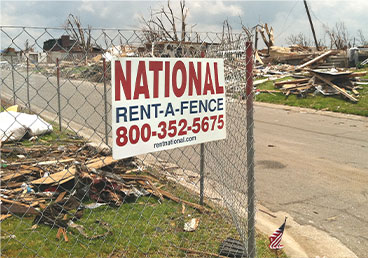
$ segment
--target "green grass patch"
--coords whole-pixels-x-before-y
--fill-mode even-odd
[[[342,113],[359,115],[364,116],[368,116],[368,86],[362,85],[363,89],[358,90],[360,94],[358,103],[353,103],[349,101],[342,99],[342,97],[338,95],[334,96],[325,96],[318,94],[317,95],[309,94],[306,98],[302,98],[294,95],[291,95],[287,97],[281,93],[275,93],[271,94],[267,93],[261,93],[255,97],[256,101],[263,102],[293,106],[316,109],[317,110],[325,110]],[[266,82],[257,86],[260,89],[264,89],[271,90],[275,89],[273,82]],[[368,68],[356,70],[359,71],[368,71]],[[290,77],[286,78],[281,79],[283,80],[291,79]],[[368,79],[368,75],[361,78]]]
[[[187,206],[184,214],[182,214],[182,206],[170,200],[159,202],[156,197],[147,196],[139,198],[136,202],[125,203],[118,207],[103,206],[93,210],[85,209],[82,218],[77,223],[84,226],[86,232],[89,236],[106,232],[95,220],[101,220],[108,223],[111,228],[112,234],[100,239],[90,240],[86,238],[75,229],[68,228],[69,243],[56,238],[57,228],[44,225],[39,225],[37,229],[31,230],[34,216],[19,218],[13,216],[1,222],[1,235],[5,236],[10,234],[17,236],[13,239],[2,240],[2,254],[11,257],[97,257],[108,257],[112,255],[119,257],[184,257],[191,256],[178,248],[186,248],[206,252],[217,253],[221,242],[228,237],[238,238],[238,234],[233,224],[224,218],[221,214],[225,214],[222,209],[203,214]],[[267,237],[261,234],[257,234],[257,249],[258,257],[276,257],[275,253],[269,250]],[[189,200],[195,201],[198,197],[191,194],[182,187],[171,183],[164,188],[183,198],[190,197]],[[192,218],[200,218],[199,226],[195,232],[187,232],[183,231],[184,223]],[[286,257],[283,252],[281,257]]]

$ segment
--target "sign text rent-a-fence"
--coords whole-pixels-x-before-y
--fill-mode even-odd
[[[133,156],[150,152],[163,150],[227,138],[226,133],[224,72],[223,59],[187,59],[165,58],[156,59],[148,58],[123,58],[112,61],[112,121],[113,143],[113,158],[118,159]]]

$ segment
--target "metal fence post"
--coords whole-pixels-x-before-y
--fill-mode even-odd
[[[11,68],[12,78],[13,94],[13,103],[15,106],[16,102],[16,93],[15,88],[14,73],[14,66],[13,61],[13,57],[12,55],[10,56],[11,62]]]
[[[27,57],[27,70],[26,68],[27,75],[26,73],[27,79],[26,78],[27,83],[27,104],[29,112],[31,108],[30,99],[29,84],[29,57]]]
[[[59,131],[63,130],[62,129],[62,120],[61,111],[61,107],[60,84],[60,73],[59,64],[59,60],[60,59],[56,58],[57,77],[57,88],[58,104],[58,109],[59,125]]]
[[[204,143],[201,143],[200,146],[200,205],[203,205],[204,201],[204,165],[205,167],[204,162]]]
[[[247,195],[248,203],[248,257],[252,258],[256,256],[255,228],[255,199],[254,176],[254,148],[253,127],[254,125],[253,114],[253,57],[252,42],[246,42],[246,112],[247,142],[246,141],[247,149],[247,175],[248,197]]]
[[[107,96],[106,79],[106,60],[107,59],[103,58],[103,74],[104,92],[103,96],[104,98],[104,114],[105,132],[105,144],[108,145],[108,129],[107,112]]]

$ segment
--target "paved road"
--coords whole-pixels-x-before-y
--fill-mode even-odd
[[[337,238],[360,257],[368,257],[368,144],[368,119],[355,120],[347,118],[338,118],[316,113],[303,113],[285,109],[275,109],[270,107],[256,106],[255,118],[256,156],[256,169],[257,197],[263,205],[274,211],[286,211],[300,224],[310,224],[324,231]]]
[[[256,178],[257,196],[258,201],[271,210],[288,212],[299,224],[310,224],[337,238],[360,257],[367,257],[368,249],[368,118],[357,119],[333,116],[323,113],[297,112],[287,108],[278,108],[256,105],[255,110]],[[233,103],[228,106],[228,138],[225,144],[221,142],[206,144],[206,156],[207,172],[216,171],[208,176],[238,191],[246,191],[246,186],[240,178],[244,173],[245,160],[238,157],[245,157],[245,133],[243,129],[245,124],[245,106]],[[62,81],[61,91],[63,96],[61,102],[63,116],[90,128],[103,132],[104,128],[102,119],[104,112],[103,101],[103,86],[86,83]],[[56,78],[46,79],[42,76],[34,74],[30,78],[31,90],[31,103],[51,112],[57,112]],[[199,166],[199,147],[196,146],[174,151],[157,153],[160,158],[169,158],[180,166],[197,171]],[[15,74],[15,86],[17,97],[24,101],[26,100],[26,84],[22,74]],[[12,94],[11,75],[6,71],[2,76],[2,92]],[[112,97],[108,93],[108,101]]]

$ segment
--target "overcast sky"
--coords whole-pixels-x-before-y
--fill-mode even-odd
[[[56,27],[63,25],[69,12],[79,16],[83,24],[101,28],[139,28],[139,16],[148,16],[150,8],[157,9],[165,3],[161,1],[112,1],[106,2],[98,1],[1,1],[1,25],[10,25]],[[213,31],[222,32],[222,22],[227,18],[235,30],[240,28],[240,17],[245,25],[251,27],[257,24],[266,22],[274,28],[276,45],[286,45],[286,38],[291,34],[302,32],[312,39],[310,28],[304,5],[302,0],[278,1],[192,1],[186,0],[189,11],[187,22],[189,26],[196,24],[193,30],[202,32]],[[323,39],[325,32],[324,26],[334,26],[336,22],[344,22],[351,37],[357,36],[357,32],[360,28],[368,39],[368,0],[361,0],[339,1],[334,0],[314,1],[308,0],[309,5],[318,38]],[[178,1],[172,1],[173,7],[178,8]],[[2,33],[2,48],[6,44]]]

